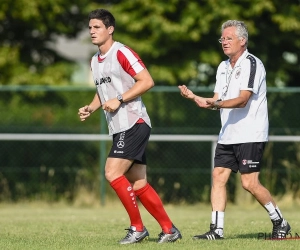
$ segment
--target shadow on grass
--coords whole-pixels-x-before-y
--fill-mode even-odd
[[[259,234],[257,233],[249,233],[245,234],[240,234],[229,237],[226,237],[226,239],[259,239]]]
[[[148,238],[148,240],[146,241],[151,242],[155,242],[156,243],[157,242],[157,238]]]

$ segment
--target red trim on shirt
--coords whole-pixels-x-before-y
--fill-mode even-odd
[[[119,49],[117,53],[117,58],[120,64],[124,70],[126,72],[133,77],[139,72],[135,72],[135,71],[132,66],[132,65],[127,58],[125,54],[123,54]],[[135,63],[139,63],[144,68],[146,68],[144,64],[140,58],[137,53],[130,48],[126,46],[125,46],[134,56],[136,58],[136,62],[132,62]]]
[[[136,122],[137,124],[144,123],[146,122],[141,118],[138,118],[140,119]]]
[[[100,52],[98,55],[98,63],[99,63],[103,62],[106,57],[102,58],[100,56]]]

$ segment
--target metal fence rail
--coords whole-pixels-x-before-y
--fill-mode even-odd
[[[84,187],[94,194],[100,193],[103,202],[105,194],[110,195],[109,184],[105,181],[104,168],[107,154],[111,146],[111,138],[107,133],[107,126],[103,112],[93,115],[84,125],[79,121],[77,113],[78,108],[89,102],[94,95],[95,90],[93,86],[25,86],[3,85],[0,88],[1,101],[0,110],[1,115],[0,134],[0,201],[42,198],[52,200],[64,198],[71,200],[77,195],[78,187]],[[214,152],[220,128],[220,118],[218,112],[200,109],[190,101],[182,99],[177,86],[156,86],[143,97],[153,126],[147,150],[148,179],[167,202],[180,201],[192,202],[199,201],[208,201]],[[269,122],[269,140],[264,155],[261,180],[275,196],[290,193],[299,197],[300,191],[299,177],[300,178],[299,158],[300,142],[299,112],[300,88],[278,88],[268,87]],[[211,96],[213,91],[211,87],[198,86],[190,89],[202,96]],[[234,201],[235,190],[240,184],[234,177],[228,182],[230,201]]]
[[[97,141],[102,142],[111,141],[111,136],[107,135],[99,134],[36,134],[14,133],[0,133],[0,141]],[[150,135],[150,141],[169,142],[211,142],[211,171],[214,166],[214,151],[217,143],[218,135],[200,135],[178,134],[165,135],[155,134]],[[300,142],[300,136],[269,136],[269,142]],[[104,177],[104,174],[102,174],[100,182],[101,182],[101,203],[105,204],[106,189]],[[106,155],[106,145],[100,142],[100,151],[103,156]],[[104,173],[104,161],[101,161],[99,164],[100,173],[103,173]]]

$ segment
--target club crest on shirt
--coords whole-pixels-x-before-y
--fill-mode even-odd
[[[237,70],[235,76],[236,79],[238,79],[241,73],[241,68],[240,68],[238,69]]]

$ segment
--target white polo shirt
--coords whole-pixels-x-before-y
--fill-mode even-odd
[[[248,90],[253,92],[247,104],[244,108],[224,108],[220,110],[222,127],[219,134],[218,143],[223,144],[233,144],[253,142],[263,142],[268,141],[268,129],[269,125],[266,93],[267,89],[266,82],[266,72],[263,64],[260,59],[251,54],[246,50],[238,60],[233,69],[231,66],[229,60],[221,62],[218,68],[216,76],[216,83],[214,92],[218,94],[219,99],[226,100],[235,98],[239,96],[241,90]]]

